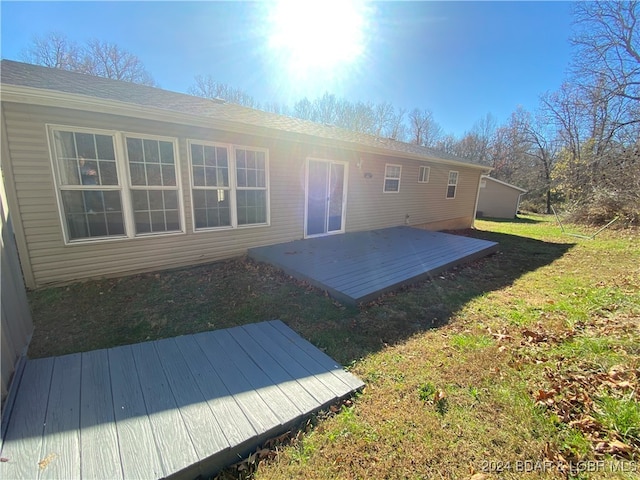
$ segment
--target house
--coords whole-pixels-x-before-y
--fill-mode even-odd
[[[477,212],[477,217],[485,217],[513,219],[517,214],[521,198],[527,191],[521,188],[488,176],[484,175],[481,179],[478,199]]]
[[[205,263],[244,254],[248,248],[325,235],[405,225],[435,230],[467,228],[473,226],[480,178],[488,169],[426,148],[230,104],[145,86],[5,60],[1,64],[2,169],[26,286],[32,288],[104,276],[116,276]]]

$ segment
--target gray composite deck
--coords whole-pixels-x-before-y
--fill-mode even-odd
[[[363,383],[280,321],[276,320],[215,331],[77,354],[27,361],[3,422],[0,478],[23,479],[142,479],[207,477],[225,466],[238,460],[269,438],[281,434],[307,416],[363,387]]]
[[[497,243],[484,240],[408,227],[395,227],[385,229],[326,236],[249,249],[249,257],[275,266],[298,279],[304,280],[324,290],[341,302],[352,305],[373,300],[384,293],[429,277],[448,268],[491,254],[498,249]]]

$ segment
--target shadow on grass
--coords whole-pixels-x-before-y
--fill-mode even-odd
[[[446,324],[454,314],[470,301],[479,296],[509,286],[521,276],[551,263],[562,256],[576,244],[551,243],[520,236],[482,231],[467,231],[467,235],[499,243],[499,251],[490,256],[439,274],[428,280],[401,289],[363,307],[359,311],[338,321],[323,321],[319,323],[304,318],[294,321],[289,320],[290,326],[324,349],[337,360],[346,364],[393,344],[403,341],[417,333]]]
[[[244,258],[183,269],[75,284],[70,286],[29,292],[36,330],[28,353],[33,358],[79,352],[187,334],[273,319],[280,319],[335,359],[345,365],[394,343],[401,342],[416,333],[446,324],[453,314],[474,298],[509,285],[524,274],[549,264],[564,255],[574,244],[549,243],[525,237],[482,231],[467,231],[467,235],[500,243],[499,251],[491,256],[437,275],[433,278],[401,289],[360,308],[342,306],[317,289],[295,280],[276,269]]]

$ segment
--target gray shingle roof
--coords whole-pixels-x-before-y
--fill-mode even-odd
[[[364,146],[379,151],[383,154],[404,154],[413,157],[454,161],[479,166],[461,158],[425,147],[370,135],[287,116],[275,114],[217,100],[213,100],[142,85],[8,60],[2,60],[0,70],[2,84],[34,88],[87,96],[105,100],[116,101],[211,119],[302,135],[306,135],[343,143]]]

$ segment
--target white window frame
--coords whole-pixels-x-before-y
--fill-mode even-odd
[[[270,189],[269,166],[269,150],[265,148],[208,141],[196,139],[188,139],[187,142],[190,184],[191,192],[191,211],[192,225],[194,233],[198,233],[234,229],[256,228],[270,226],[271,221],[270,212]],[[229,185],[228,189],[230,197],[230,225],[212,227],[196,228],[195,208],[195,204],[193,200],[193,193],[194,189],[211,189],[215,190],[216,188],[198,186],[194,186],[193,170],[192,145],[199,145],[217,147],[226,149],[227,153],[229,173]],[[237,171],[236,154],[237,150],[247,150],[257,152],[263,152],[265,156],[265,187],[239,187],[237,184]],[[266,222],[246,224],[238,224],[237,192],[247,190],[265,190],[266,212]]]
[[[418,183],[429,183],[430,173],[430,166],[421,165],[420,167],[419,165],[418,179]]]
[[[448,180],[446,192],[446,199],[455,199],[457,191],[457,187],[459,179],[459,172],[454,170],[450,170],[448,174]],[[449,193],[450,187],[453,187],[453,196],[449,196]],[[452,179],[452,174],[456,174],[454,176],[455,180],[453,182]]]
[[[185,218],[184,214],[182,184],[180,176],[180,163],[178,143],[178,138],[97,128],[81,127],[70,125],[46,124],[47,137],[50,160],[54,177],[59,216],[65,245],[79,245],[93,243],[98,243],[185,234]],[[119,191],[123,217],[124,234],[118,235],[71,239],[63,205],[62,196],[63,191],[80,191],[88,190],[81,185],[63,185],[56,149],[54,135],[54,131],[66,131],[76,133],[84,133],[98,135],[107,135],[113,137],[116,168],[118,180],[118,185],[100,185],[100,190],[106,190]],[[175,163],[176,186],[169,188],[177,191],[178,212],[180,225],[180,229],[175,231],[163,232],[136,233],[131,191],[132,189],[126,144],[126,137],[164,141],[172,143]],[[170,189],[167,187],[159,187],[163,189]]]
[[[271,225],[270,224],[270,190],[269,167],[269,154],[268,149],[243,145],[233,145],[232,151],[233,153],[233,159],[235,188],[234,195],[236,203],[236,207],[234,214],[236,217],[236,224],[237,228],[251,228]],[[236,163],[237,159],[236,155],[238,150],[248,150],[256,152],[263,152],[265,157],[265,187],[241,187],[237,185],[237,167]],[[265,191],[265,206],[266,210],[265,215],[265,222],[245,224],[239,225],[237,222],[237,191]]]
[[[385,168],[383,184],[383,193],[400,193],[400,188],[402,172],[402,165],[396,164],[385,164]],[[387,190],[387,180],[397,180],[398,182],[397,190]],[[388,167],[397,167],[399,170],[397,177],[393,176],[389,176],[388,171]]]
[[[143,134],[132,132],[122,132],[122,144],[124,151],[126,162],[126,177],[128,181],[128,187],[127,196],[132,197],[133,190],[146,191],[176,191],[177,201],[177,207],[180,225],[180,229],[171,231],[135,233],[135,221],[133,209],[133,199],[128,197],[130,209],[132,225],[133,228],[132,233],[136,238],[144,237],[185,233],[185,220],[184,216],[182,184],[180,176],[179,151],[177,138],[172,137]],[[173,147],[173,154],[175,170],[176,186],[152,185],[133,185],[131,179],[129,164],[128,151],[126,141],[127,138],[138,139],[145,140],[162,141],[171,143]]]
[[[189,174],[191,195],[190,199],[191,207],[192,230],[197,233],[211,231],[232,229],[237,227],[235,220],[235,196],[234,192],[235,178],[235,163],[232,158],[233,152],[232,145],[224,143],[189,139],[187,142],[189,165]],[[220,188],[209,187],[205,186],[196,186],[194,182],[192,148],[193,145],[214,147],[215,148],[222,148],[226,149],[227,153],[229,181],[229,186],[223,189],[229,192],[230,200],[230,225],[226,225],[214,227],[210,227],[196,228],[196,216],[195,203],[193,193],[196,190],[219,190]]]

